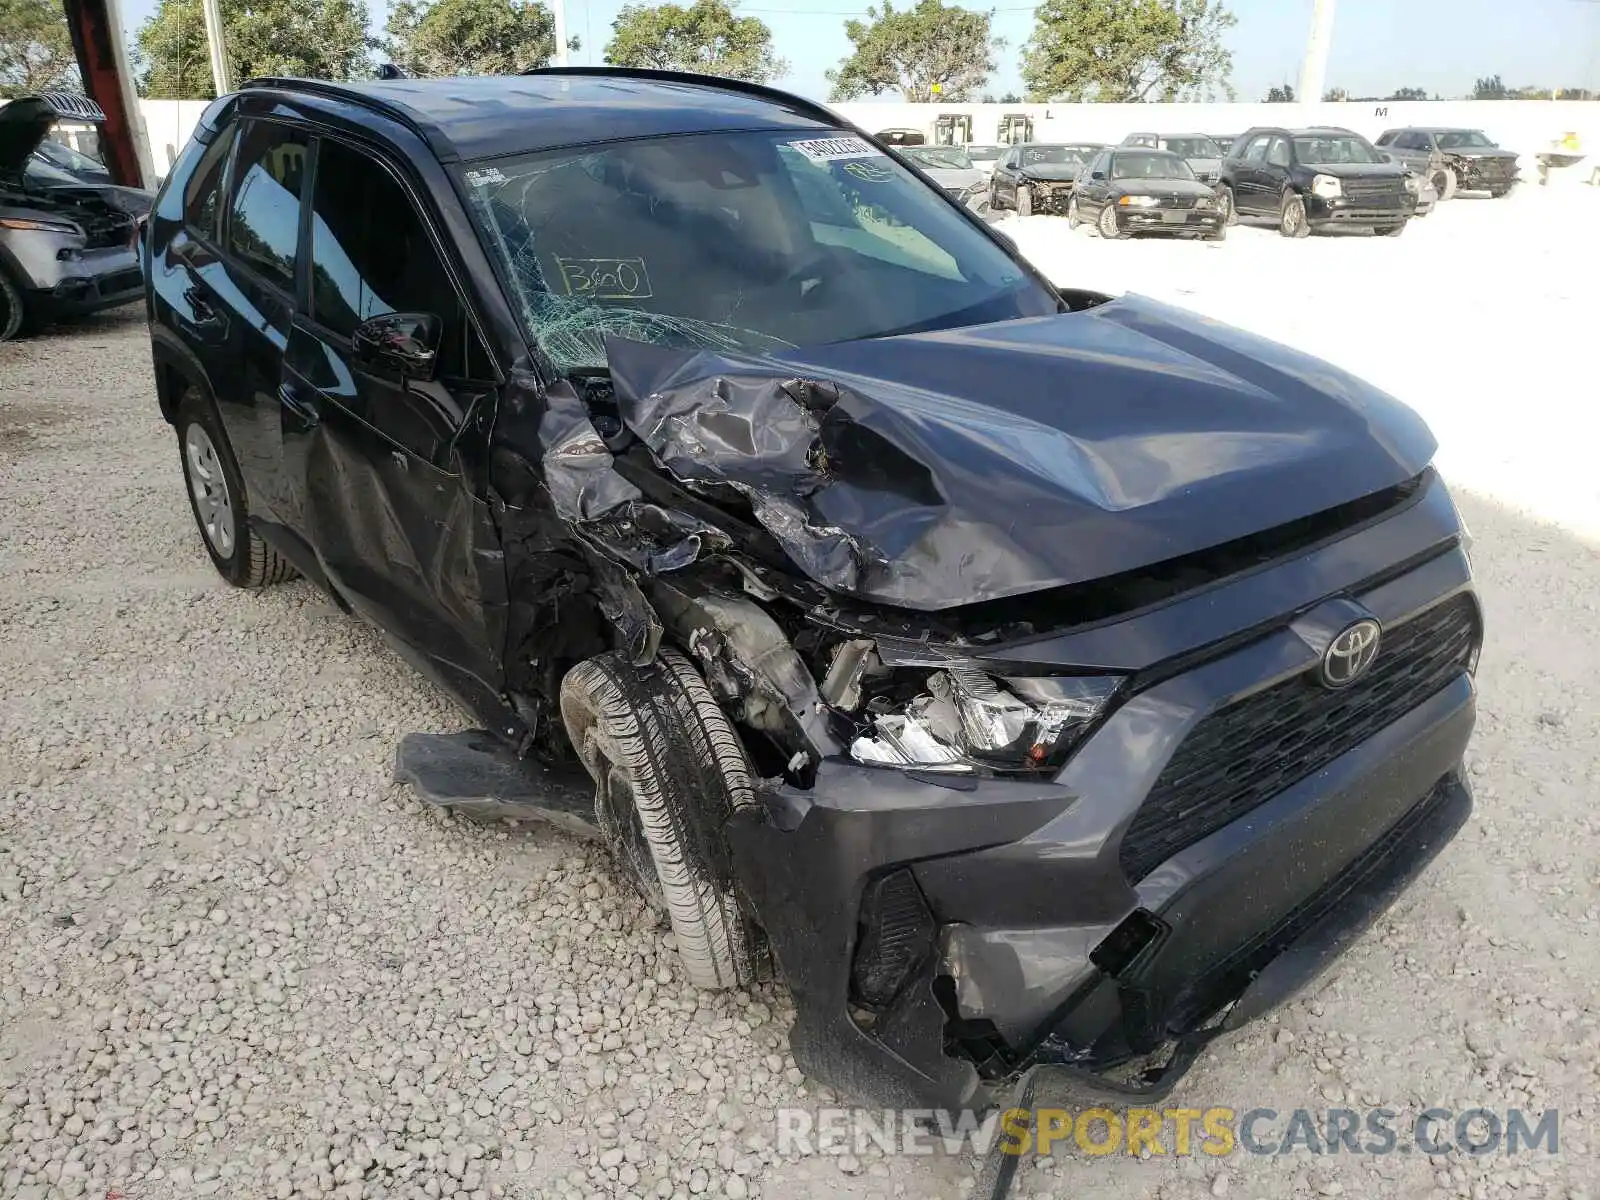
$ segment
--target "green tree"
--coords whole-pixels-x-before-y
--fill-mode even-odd
[[[442,76],[462,74],[511,74],[550,63],[555,51],[553,13],[536,0],[402,0],[391,9],[386,28],[386,47],[394,62],[417,76]],[[569,40],[569,49],[578,49],[577,39]]]
[[[1292,103],[1296,100],[1293,86],[1286,84],[1270,87],[1263,102],[1270,103]]]
[[[1387,99],[1397,101],[1420,101],[1429,99],[1426,89],[1413,87],[1402,87],[1390,94]]]
[[[80,82],[63,7],[55,0],[0,0],[0,97],[15,96],[43,90],[78,90]]]
[[[1323,102],[1345,102],[1349,100],[1349,96],[1347,90],[1342,88],[1331,88],[1326,91],[1323,96]]]
[[[364,0],[219,0],[232,76],[236,85],[251,77],[274,75],[340,80],[366,76],[370,70],[369,50],[377,44],[366,34],[368,11]],[[136,33],[140,93],[157,98],[209,98],[214,94],[205,40],[201,0],[161,0],[156,12]]]
[[[761,83],[783,76],[790,65],[774,53],[770,28],[757,17],[740,17],[725,0],[697,0],[688,7],[668,3],[655,6],[624,4],[613,23],[613,35],[605,50],[605,62],[618,66],[664,69],[716,75]]]
[[[1222,37],[1237,21],[1220,0],[1045,0],[1035,11],[1035,27],[1023,54],[1022,75],[1032,100],[1125,102],[1234,98],[1230,83],[1232,56]]]
[[[1473,95],[1473,99],[1484,100],[1494,100],[1507,98],[1508,90],[1503,83],[1500,74],[1488,77],[1481,77],[1476,80]]]
[[[991,35],[992,13],[980,13],[944,4],[942,0],[921,0],[913,7],[897,11],[888,0],[879,7],[867,7],[868,20],[846,20],[844,29],[854,48],[852,55],[827,73],[833,102],[897,90],[909,102],[970,102],[996,68],[995,55],[1006,43]]]

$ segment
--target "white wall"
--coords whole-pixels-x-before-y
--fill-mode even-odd
[[[1386,128],[1409,125],[1463,126],[1482,129],[1501,145],[1527,156],[1570,131],[1578,133],[1590,157],[1600,156],[1600,102],[1554,101],[1436,101],[1420,102],[1286,104],[1122,104],[976,105],[860,102],[834,105],[844,117],[871,132],[897,127],[924,129],[931,136],[935,116],[944,113],[971,113],[974,143],[995,142],[1001,114],[1024,112],[1034,117],[1034,141],[1118,141],[1133,131],[1235,133],[1260,124],[1340,125],[1373,139]],[[156,173],[163,177],[209,102],[140,99],[139,104]]]

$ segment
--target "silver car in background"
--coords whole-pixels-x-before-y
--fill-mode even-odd
[[[964,147],[956,146],[905,146],[894,148],[900,156],[918,168],[951,196],[964,203],[986,190],[988,176],[976,166]]]
[[[1201,133],[1158,134],[1154,133],[1133,133],[1124,138],[1121,145],[1163,150],[1176,154],[1185,160],[1201,183],[1216,185],[1220,176],[1221,161],[1226,153],[1226,147],[1220,146],[1208,135]]]

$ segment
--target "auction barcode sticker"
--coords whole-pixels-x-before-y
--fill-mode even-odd
[[[838,138],[806,139],[792,141],[787,144],[801,153],[810,161],[818,163],[877,157],[883,157],[882,152],[859,137],[836,137]]]

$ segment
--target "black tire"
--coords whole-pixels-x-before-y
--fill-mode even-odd
[[[1286,191],[1281,198],[1280,205],[1279,231],[1282,236],[1296,239],[1308,237],[1311,232],[1303,198],[1293,191]]]
[[[1025,185],[1019,184],[1016,193],[1017,198],[1016,209],[1019,216],[1025,217],[1033,215],[1033,206],[1031,188]]]
[[[248,503],[243,481],[230,445],[212,406],[197,389],[190,388],[180,400],[175,423],[179,452],[192,513],[204,545],[219,574],[235,587],[258,588],[294,579],[298,574],[291,564],[249,528]],[[216,455],[232,516],[232,537],[219,545],[220,539],[208,527],[202,511],[200,493],[215,485],[201,477],[200,469],[189,450],[189,432],[191,425],[203,431]]]
[[[664,650],[657,662],[640,669],[616,654],[599,655],[573,667],[563,679],[560,694],[562,718],[573,746],[596,784],[596,821],[620,870],[655,910],[669,919],[687,979],[697,987],[712,990],[745,986],[762,978],[762,938],[740,906],[722,825],[735,809],[754,803],[753,780],[739,738],[695,668],[678,652]]]
[[[1218,191],[1218,202],[1223,215],[1223,222],[1225,226],[1232,226],[1237,225],[1239,219],[1236,207],[1236,200],[1232,187],[1223,184]]]
[[[4,269],[0,267],[0,343],[16,337],[23,331],[27,310],[22,292],[10,278]]]
[[[1122,230],[1117,220],[1117,215],[1115,205],[1108,202],[1102,209],[1096,223],[1096,227],[1102,238],[1110,240],[1120,240],[1128,238],[1128,234]]]
[[[1074,230],[1082,224],[1077,197],[1073,195],[1069,197],[1066,216],[1068,228]]]

